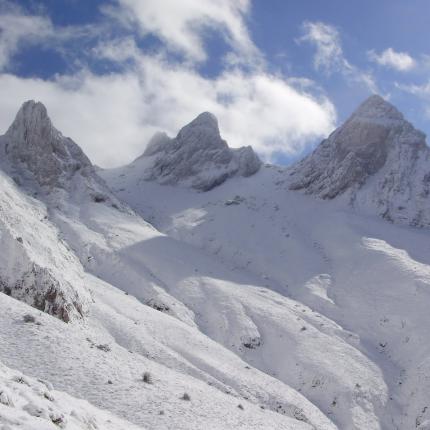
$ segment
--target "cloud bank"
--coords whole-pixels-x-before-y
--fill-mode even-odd
[[[115,5],[104,9],[103,30],[87,52],[78,53],[75,59],[79,67],[66,74],[56,75],[49,79],[25,78],[14,75],[12,65],[14,56],[24,44],[41,43],[67,52],[70,37],[77,38],[87,30],[54,27],[48,16],[30,14],[18,8],[0,9],[0,28],[9,28],[17,22],[25,23],[12,35],[0,34],[0,49],[3,71],[0,75],[0,86],[3,96],[0,102],[0,128],[5,131],[21,103],[28,99],[36,99],[45,103],[57,128],[80,144],[94,162],[105,167],[124,164],[141,154],[154,131],[163,130],[173,135],[202,111],[211,111],[218,117],[222,135],[232,147],[251,145],[268,161],[277,153],[294,155],[332,130],[336,120],[336,111],[328,98],[315,91],[313,85],[300,86],[301,78],[293,79],[268,71],[263,56],[251,39],[246,22],[251,6],[247,0],[231,1],[185,0],[181,3],[171,0],[170,14],[166,14],[165,1],[118,0]],[[227,46],[223,66],[216,76],[208,77],[200,73],[199,67],[209,58],[205,43],[209,32],[223,39]],[[96,73],[88,58],[106,61],[118,66],[108,73]],[[141,44],[150,36],[160,41],[156,53],[143,49]],[[92,35],[97,34],[97,29],[92,29]]]

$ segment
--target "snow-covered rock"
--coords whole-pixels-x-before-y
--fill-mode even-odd
[[[413,225],[430,226],[430,150],[426,143],[424,134],[413,127],[396,108],[379,96],[375,95],[364,101],[348,120],[317,147],[311,154],[289,169],[290,181],[290,189],[296,190],[303,189],[306,193],[316,195],[324,199],[332,199],[341,196],[361,211],[378,214],[391,221]]]
[[[251,176],[259,170],[261,162],[250,146],[232,150],[220,136],[217,119],[210,113],[204,112],[180,130],[176,138],[170,138],[164,133],[157,133],[151,140],[142,156],[133,162],[131,167],[139,169],[143,178],[150,181],[156,181],[162,184],[182,184],[203,191],[207,191],[222,183],[228,178],[236,175],[246,177]]]
[[[111,205],[122,211],[128,210],[114,197],[102,179],[97,175],[95,167],[77,144],[71,139],[62,135],[53,125],[43,104],[30,100],[23,104],[5,135],[0,136],[0,167],[28,194],[37,196],[46,203],[50,209],[63,207],[70,200],[81,201],[89,201]]]
[[[60,186],[78,171],[84,171],[92,168],[90,160],[85,155],[78,145],[69,138],[63,136],[52,124],[45,107],[42,103],[31,100],[24,103],[18,112],[14,121],[3,138],[3,143],[5,155],[15,166],[19,165],[29,173],[33,174],[40,186]]]

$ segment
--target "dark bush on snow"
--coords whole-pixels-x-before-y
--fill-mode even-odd
[[[23,317],[23,321],[26,323],[34,323],[36,322],[36,318],[33,315],[29,314],[25,314]]]
[[[142,378],[143,382],[148,383],[146,384],[151,384],[153,383],[152,374],[151,376],[150,372],[145,371],[143,374]]]

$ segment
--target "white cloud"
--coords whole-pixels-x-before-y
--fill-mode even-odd
[[[146,140],[151,132],[150,128],[142,124],[144,109],[140,86],[137,77],[131,74],[100,76],[96,76],[88,72],[82,72],[78,75],[70,77],[58,77],[54,80],[26,79],[6,74],[0,75],[0,91],[3,97],[0,103],[0,123],[1,133],[7,129],[22,102],[29,99],[41,100],[47,107],[48,112],[55,126],[65,135],[70,137],[77,142],[94,162],[104,165],[126,162]]]
[[[378,89],[373,77],[370,73],[361,70],[349,62],[345,57],[342,47],[341,39],[339,31],[334,27],[328,24],[321,22],[311,22],[307,21],[302,24],[303,36],[297,41],[310,43],[317,49],[314,58],[314,65],[316,70],[322,70],[328,75],[335,73],[341,73],[349,82],[358,83],[364,86],[373,93],[377,93]]]
[[[45,103],[57,128],[80,144],[93,161],[103,166],[119,165],[128,162],[142,153],[148,141],[156,130],[165,130],[172,135],[201,112],[207,110],[212,112],[218,117],[222,134],[231,146],[253,145],[258,152],[268,159],[276,150],[292,155],[302,150],[309,141],[326,135],[334,128],[335,112],[333,105],[325,98],[316,99],[308,93],[296,89],[282,78],[264,73],[245,74],[238,70],[227,71],[216,79],[203,78],[190,68],[182,65],[172,66],[161,58],[144,57],[134,72],[104,76],[97,76],[89,72],[83,72],[73,77],[58,77],[52,81],[19,78],[11,75],[0,75],[0,90],[3,96],[0,106],[0,128],[6,130],[21,102],[30,98],[40,100]]]
[[[171,49],[182,53],[191,61],[204,61],[207,57],[204,44],[204,40],[208,30],[213,30],[220,33],[234,51],[247,59],[256,60],[260,54],[254,45],[249,35],[245,21],[245,17],[250,8],[250,0],[162,0],[118,0],[119,8],[105,8],[106,13],[119,19],[124,23],[136,24],[143,35],[152,34],[157,36]]]
[[[344,58],[339,33],[333,26],[320,22],[306,22],[302,24],[304,33],[300,41],[304,41],[309,42],[314,45],[316,49],[316,53],[314,57],[314,65],[317,70],[324,70],[328,73],[332,73],[334,71],[341,71],[344,67],[349,68],[350,67]]]
[[[373,50],[368,52],[369,58],[373,61],[380,65],[388,67],[402,72],[411,70],[416,67],[416,62],[408,53],[404,52],[396,52],[391,47],[378,54]]]
[[[0,70],[5,70],[10,64],[10,60],[23,43],[36,43],[53,34],[53,29],[51,21],[47,18],[42,16],[27,15],[19,8],[7,2],[0,1]]]
[[[430,81],[426,82],[428,83],[420,84],[407,84],[395,83],[395,86],[401,90],[413,95],[418,96],[421,98],[430,100]]]
[[[285,77],[267,72],[262,56],[250,39],[244,19],[249,9],[249,0],[218,0],[153,1],[119,0],[121,8],[116,10],[118,17],[123,20],[123,32],[131,23],[129,13],[133,12],[143,34],[150,33],[158,35],[171,50],[186,54],[186,60],[173,62],[163,48],[157,53],[145,54],[137,45],[135,32],[130,28],[122,38],[111,39],[108,32],[103,32],[103,38],[95,39],[91,54],[95,58],[107,59],[121,65],[117,72],[98,76],[85,65],[70,75],[57,75],[50,79],[26,79],[8,74],[0,74],[0,130],[6,130],[22,102],[28,99],[36,99],[45,103],[56,127],[79,144],[94,162],[103,166],[123,165],[141,154],[153,133],[160,129],[173,135],[202,111],[211,111],[218,117],[222,135],[232,147],[251,145],[268,160],[277,152],[293,155],[303,150],[306,145],[326,135],[334,128],[336,117],[334,106],[309,79]],[[231,47],[227,51],[230,63],[215,77],[204,77],[198,73],[198,62],[206,57],[204,42],[207,27],[221,32]],[[69,40],[88,34],[92,36],[95,30],[83,27],[54,28],[47,18],[26,15],[22,10],[15,9],[13,13],[21,19],[25,18],[44,27],[44,42],[58,50],[67,49]],[[15,44],[9,43],[8,59],[23,37]],[[100,25],[113,25],[110,18]],[[85,57],[81,55],[74,60],[82,61]],[[55,41],[52,34],[59,35]]]

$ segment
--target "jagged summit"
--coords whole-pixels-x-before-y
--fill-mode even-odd
[[[331,199],[344,194],[355,205],[373,209],[386,218],[416,225],[427,225],[430,221],[428,194],[430,175],[429,149],[425,142],[425,135],[413,127],[394,106],[379,96],[373,95],[363,102],[344,124],[337,129],[310,154],[290,169],[290,190],[304,189],[307,194],[313,194],[325,199]]]
[[[41,102],[36,102],[33,100],[29,100],[24,103],[19,110],[12,124],[9,128],[6,134],[12,138],[20,139],[24,139],[23,133],[30,133],[33,135],[38,135],[45,138],[49,137],[53,130],[52,124],[48,116],[46,108]]]
[[[198,116],[192,121],[181,129],[175,138],[170,138],[164,133],[157,133],[151,140],[142,156],[137,159],[134,164],[138,163],[145,180],[153,180],[163,184],[175,184],[180,183],[202,191],[207,191],[222,183],[228,178],[235,175],[244,176],[249,176],[257,172],[261,166],[261,162],[250,146],[232,150],[221,137],[216,117],[207,111]]]
[[[401,121],[404,120],[403,114],[397,110],[397,108],[380,96],[375,94],[367,98],[355,111],[350,118],[358,118],[372,120],[382,119],[387,120]]]
[[[24,103],[18,112],[15,119],[1,140],[4,157],[14,169],[21,171],[24,175],[31,173],[40,186],[60,186],[78,171],[87,168],[93,168],[90,161],[76,143],[69,138],[65,137],[53,126],[46,109],[42,103],[31,100]]]
[[[220,134],[219,133],[218,121],[215,115],[211,113],[206,111],[198,115],[198,116],[182,129],[182,130],[195,128],[199,127],[203,127],[213,129],[216,133]]]

